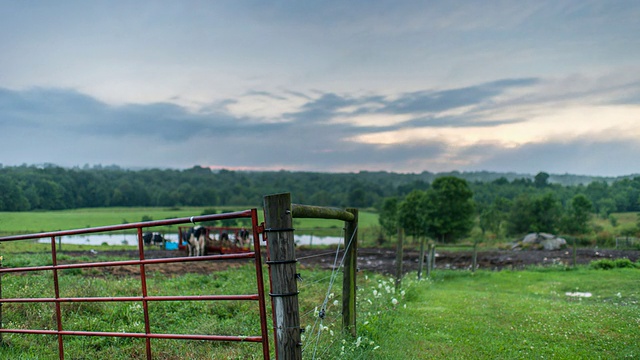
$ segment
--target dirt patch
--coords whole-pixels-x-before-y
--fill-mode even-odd
[[[522,269],[528,266],[537,265],[571,265],[573,261],[572,249],[553,251],[534,250],[498,251],[479,251],[477,257],[477,264],[480,269],[496,270],[509,269]],[[238,259],[234,260],[190,262],[184,263],[150,264],[146,266],[146,273],[158,273],[166,275],[178,275],[186,273],[196,273],[205,274],[251,263],[253,259]],[[376,248],[360,248],[358,252],[358,267],[362,270],[377,272],[387,274],[394,274],[396,270],[395,260],[396,256],[396,250]],[[335,251],[299,249],[296,253],[301,268],[333,269],[336,256]],[[607,259],[627,258],[634,262],[640,260],[640,251],[630,250],[605,250],[579,249],[576,254],[576,263],[581,264],[587,264],[594,260]],[[472,264],[472,251],[456,251],[436,250],[436,269],[470,269]],[[103,256],[118,258],[137,259],[139,255],[137,251],[107,251],[98,253],[86,252],[64,252],[64,254],[73,257],[84,257],[84,261],[91,261],[91,257]],[[101,267],[99,273],[126,276],[139,275],[139,266]],[[409,251],[405,250],[403,258],[403,272],[417,271],[419,254],[417,251]],[[145,259],[169,258],[185,256],[183,252],[160,250],[145,250]]]

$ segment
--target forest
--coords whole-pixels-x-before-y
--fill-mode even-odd
[[[260,206],[264,195],[282,192],[291,192],[294,202],[324,206],[371,208],[379,209],[386,198],[403,198],[414,190],[427,191],[435,179],[442,177],[455,177],[466,181],[472,193],[476,213],[480,215],[483,211],[502,210],[514,203],[546,201],[565,208],[576,195],[583,194],[592,204],[591,211],[605,218],[613,212],[640,211],[640,177],[603,178],[567,175],[552,175],[542,172],[535,175],[520,175],[511,173],[465,172],[404,174],[384,172],[330,173],[276,171],[248,171],[214,170],[199,166],[183,169],[124,169],[117,166],[101,166],[65,168],[50,164],[46,165],[0,166],[0,211],[24,211],[123,206]]]

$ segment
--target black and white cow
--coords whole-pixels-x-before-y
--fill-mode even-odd
[[[158,232],[147,232],[143,234],[143,241],[145,245],[161,245],[164,239],[162,235]]]
[[[184,240],[187,244],[189,251],[189,256],[201,256],[205,255],[205,247],[207,236],[207,231],[205,227],[198,225],[186,231],[182,234]]]
[[[245,228],[241,228],[243,229],[239,230],[236,237],[237,237],[237,243],[241,246],[243,246],[247,244],[249,239],[249,231]]]

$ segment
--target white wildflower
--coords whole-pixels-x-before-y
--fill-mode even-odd
[[[392,298],[392,299],[391,301],[394,306],[398,304],[398,300],[396,298]]]
[[[333,303],[334,306],[338,306],[339,305],[339,301],[337,300],[336,299]]]

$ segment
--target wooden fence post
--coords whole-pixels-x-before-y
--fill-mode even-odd
[[[398,238],[396,252],[396,281],[395,286],[397,291],[400,287],[403,274],[403,242],[404,232],[402,228],[398,228]]]
[[[472,272],[474,272],[476,271],[477,263],[477,251],[478,241],[474,241],[473,249],[472,262]]]
[[[275,341],[276,359],[302,359],[299,310],[296,270],[295,248],[292,224],[292,212],[291,197],[289,193],[264,196],[264,208],[265,230],[267,234],[267,246],[268,252],[267,263],[269,267],[271,290],[270,294],[272,303]]]
[[[419,280],[422,278],[422,271],[424,262],[425,250],[425,244],[426,238],[422,238],[420,243],[419,260],[417,276]]]
[[[343,279],[343,328],[351,333],[352,336],[357,336],[356,325],[356,282],[357,260],[358,226],[358,209],[352,208],[347,208],[346,211],[354,215],[354,221],[345,221],[345,257]]]
[[[428,245],[427,254],[427,278],[431,277],[432,264],[433,258],[432,260],[432,255],[431,251],[433,244],[429,243]]]

